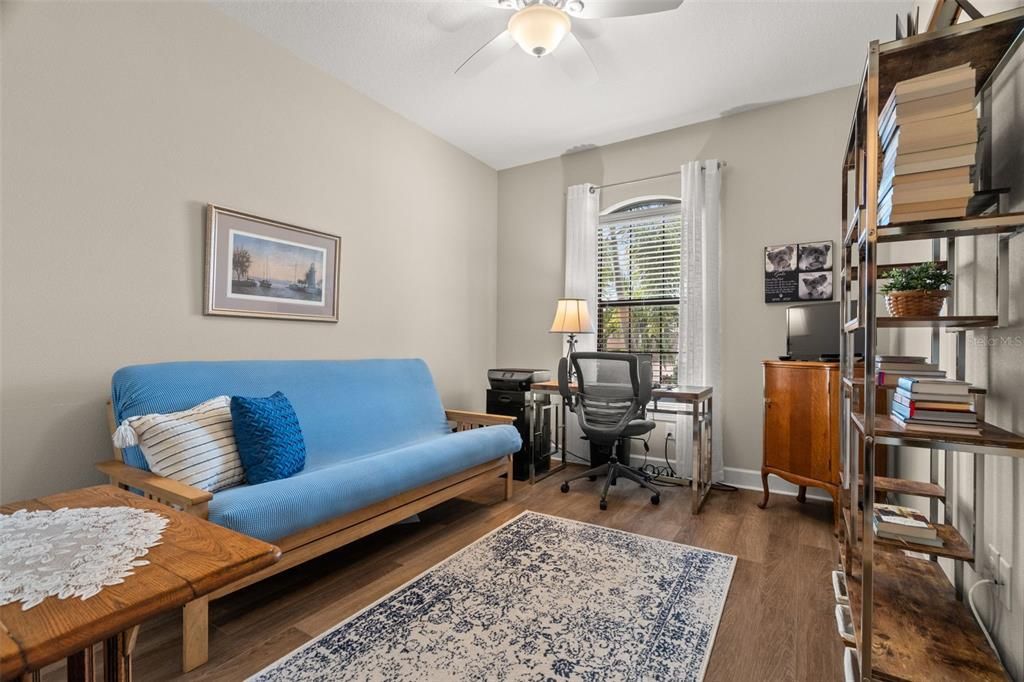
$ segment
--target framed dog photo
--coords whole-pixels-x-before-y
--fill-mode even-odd
[[[807,300],[833,300],[833,278],[832,241],[788,244],[764,247],[764,299],[766,303],[792,302]]]
[[[338,322],[341,242],[338,236],[209,204],[207,212],[204,299],[204,314],[331,322]]]

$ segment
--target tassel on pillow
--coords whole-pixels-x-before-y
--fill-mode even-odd
[[[138,445],[138,441],[137,434],[126,419],[116,430],[112,437],[113,444],[119,448],[125,448]]]

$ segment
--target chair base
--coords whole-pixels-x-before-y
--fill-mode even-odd
[[[614,453],[606,463],[563,481],[561,491],[566,494],[569,490],[569,482],[584,478],[589,478],[593,480],[602,475],[606,476],[598,506],[603,510],[607,509],[607,496],[610,485],[615,485],[620,476],[633,481],[652,492],[651,503],[657,506],[660,502],[660,491],[651,482],[652,478],[647,474],[637,469],[621,463]]]

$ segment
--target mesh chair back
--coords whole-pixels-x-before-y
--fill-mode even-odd
[[[629,422],[640,417],[650,395],[650,364],[641,364],[637,356],[623,353],[604,353],[583,352],[571,354],[570,360],[575,368],[577,380],[577,390],[575,406],[582,431],[595,443],[611,443],[620,437],[622,431]]]

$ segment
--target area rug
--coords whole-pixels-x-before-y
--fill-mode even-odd
[[[733,556],[533,512],[525,512],[258,673],[250,680],[397,680],[421,682],[435,680],[700,680],[704,676],[736,561]]]

